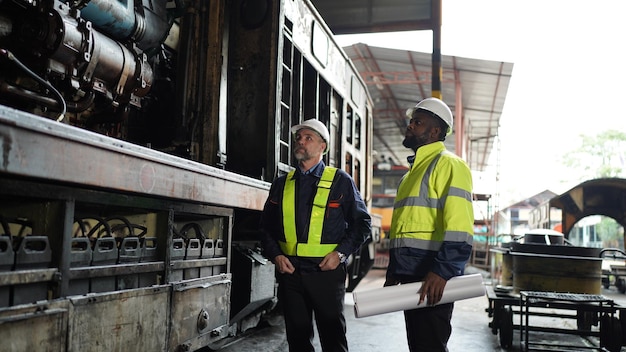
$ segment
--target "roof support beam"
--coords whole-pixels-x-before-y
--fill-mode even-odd
[[[427,77],[431,75],[431,71],[416,71],[381,72],[362,72],[361,74],[366,84],[425,84],[430,83],[433,81]],[[442,79],[441,82],[453,82],[453,80],[447,79]],[[425,94],[422,89],[421,96]]]
[[[432,13],[431,17],[432,23],[433,41],[432,64],[432,84],[431,95],[436,98],[443,99],[441,88],[441,83],[443,72],[442,65],[441,42],[442,5],[441,0],[432,0],[432,8],[431,6]]]
[[[462,99],[462,86],[455,56],[453,58],[455,93],[454,121],[455,145],[455,153],[460,157],[466,160],[468,159],[467,151],[469,147],[465,132],[465,128],[464,113]]]

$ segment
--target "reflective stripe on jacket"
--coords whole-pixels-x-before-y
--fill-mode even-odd
[[[443,142],[436,142],[420,147],[417,151],[415,161],[410,170],[404,177],[399,186],[394,206],[390,234],[390,248],[412,248],[430,251],[439,251],[444,241],[472,244],[473,229],[472,182],[471,173],[466,163],[460,158],[446,150]]]
[[[282,207],[283,219],[283,226],[285,234],[285,241],[279,241],[280,248],[285,254],[294,256],[317,257],[323,257],[334,250],[338,244],[321,244],[322,230],[330,191],[337,169],[333,167],[325,167],[320,180],[317,186],[317,190],[314,198],[311,213],[307,243],[298,243],[296,230],[295,187],[294,170],[288,173],[284,187]]]

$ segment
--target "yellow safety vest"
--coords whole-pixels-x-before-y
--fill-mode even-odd
[[[437,251],[445,241],[472,243],[474,217],[471,194],[472,190],[472,182],[471,173],[466,163],[460,158],[446,150],[443,142],[437,142],[423,146],[418,149],[415,162],[412,166],[399,185],[394,207],[390,232],[390,248],[409,247]]]
[[[293,178],[295,171],[289,172],[286,178],[284,187],[282,204],[283,224],[286,241],[278,241],[283,252],[287,255],[309,257],[323,257],[334,250],[338,244],[322,244],[321,242],[323,223],[325,216],[326,208],[333,180],[336,173],[337,169],[333,167],[325,167],[318,185],[312,206],[307,243],[298,243],[297,239],[295,205],[295,179]]]

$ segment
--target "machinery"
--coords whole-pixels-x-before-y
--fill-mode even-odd
[[[324,161],[351,174],[368,205],[371,201],[371,101],[365,85],[310,1],[272,0],[0,0],[0,220],[0,338],[9,350],[87,351],[177,351],[214,350],[265,322],[273,323],[279,312],[273,266],[259,248],[258,220],[272,180],[294,168],[289,126],[315,116],[328,127],[333,144]],[[374,244],[380,235],[380,223],[375,223],[370,243],[349,258],[348,289],[353,289],[374,263]]]
[[[486,288],[489,305],[487,311],[492,320],[489,324],[494,334],[498,334],[501,347],[508,348],[512,346],[514,330],[520,329],[520,344],[523,352],[545,344],[545,342],[530,342],[530,331],[566,334],[597,338],[597,345],[603,350],[619,352],[625,342],[622,337],[625,327],[623,323],[624,310],[612,300],[602,295],[602,254],[605,250],[601,248],[573,246],[562,233],[547,229],[534,229],[526,232],[523,237],[492,249],[494,260],[492,270],[493,283]],[[561,328],[551,328],[536,322],[536,317],[548,317],[575,320],[576,329],[566,328],[567,324],[563,324]],[[581,348],[575,345],[563,345],[555,347],[564,348]],[[519,324],[514,324],[514,314],[519,314]],[[534,316],[532,326],[529,316]]]

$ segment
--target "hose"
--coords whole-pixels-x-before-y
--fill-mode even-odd
[[[62,108],[61,113],[56,120],[58,122],[62,121],[67,111],[67,106],[65,100],[58,90],[49,82],[39,76],[27,67],[8,50],[0,48],[0,55],[4,56],[9,60],[15,62],[16,65],[38,82],[46,87],[53,92],[58,101]]]

